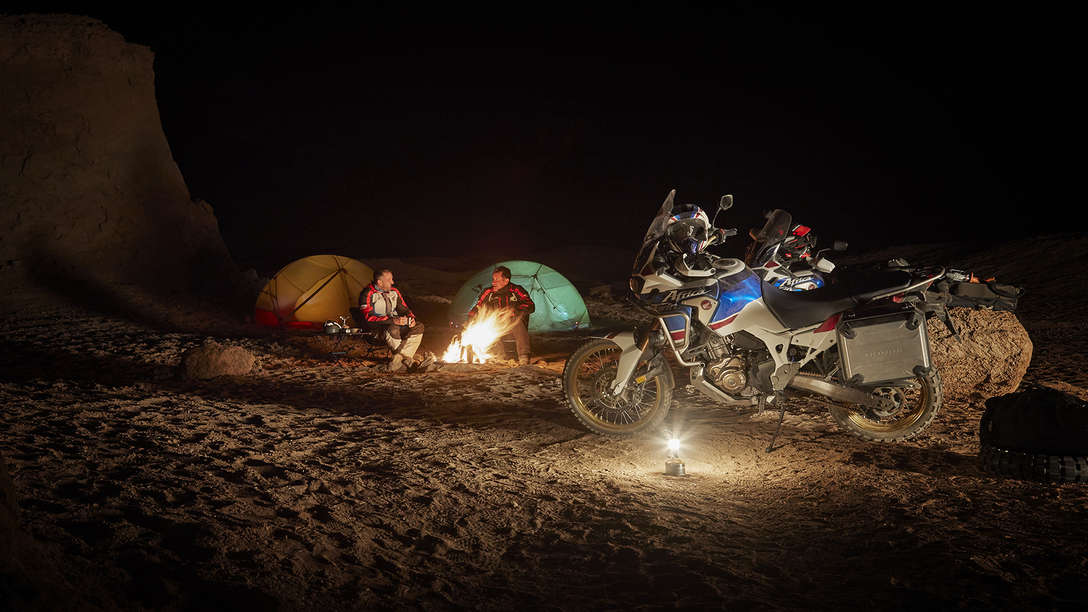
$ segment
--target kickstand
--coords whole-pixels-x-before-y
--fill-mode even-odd
[[[769,446],[765,449],[767,453],[770,453],[776,449],[774,445],[779,434],[783,423],[785,410],[786,408],[784,399],[780,394],[775,398],[780,404],[779,417],[776,429],[773,435]]]

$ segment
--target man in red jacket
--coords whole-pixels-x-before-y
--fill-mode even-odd
[[[418,322],[399,291],[393,285],[393,275],[390,269],[381,269],[374,273],[373,283],[363,290],[360,296],[360,307],[365,320],[373,327],[381,327],[383,337],[393,352],[393,356],[389,366],[389,371],[394,372],[402,370],[413,364],[413,359],[423,337],[424,325]],[[434,363],[435,359],[433,355],[428,353],[427,357],[415,369],[429,369]]]
[[[506,266],[497,266],[493,272],[491,287],[484,290],[478,299],[476,305],[469,311],[469,322],[482,310],[494,311],[498,310],[505,311],[512,316],[517,317],[518,321],[508,335],[513,336],[516,344],[519,365],[528,365],[530,357],[530,339],[527,331],[529,315],[535,311],[535,305],[526,290],[521,286],[511,282],[511,271]]]

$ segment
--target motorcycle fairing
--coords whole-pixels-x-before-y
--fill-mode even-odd
[[[709,326],[710,320],[718,305],[718,300],[713,298],[713,294],[708,292],[708,294],[691,298],[684,301],[683,304],[692,307],[692,318],[698,321],[704,325]]]
[[[721,327],[728,318],[738,313],[747,305],[762,297],[761,283],[758,277],[747,268],[743,272],[718,279],[715,297],[719,300],[709,325],[713,330]]]
[[[682,305],[680,311],[662,316],[663,321],[664,321],[672,343],[678,351],[682,351],[686,349],[690,341],[690,332],[692,312],[692,306]]]
[[[820,275],[814,274],[809,274],[788,278],[784,277],[775,279],[771,284],[777,288],[787,291],[805,291],[819,288],[824,286],[824,280]]]

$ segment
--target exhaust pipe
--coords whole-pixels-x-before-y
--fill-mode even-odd
[[[797,375],[789,382],[788,386],[818,394],[836,400],[875,408],[880,407],[882,399],[864,391],[829,382],[816,377]]]

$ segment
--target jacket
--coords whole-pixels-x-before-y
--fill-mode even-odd
[[[360,307],[365,320],[372,323],[391,322],[392,317],[401,316],[415,317],[398,289],[394,287],[387,291],[382,291],[372,283],[360,293]]]
[[[496,292],[491,286],[483,291],[476,304],[469,312],[469,318],[476,316],[480,309],[495,310],[512,308],[527,315],[535,312],[535,305],[528,293],[523,287],[511,282]]]

